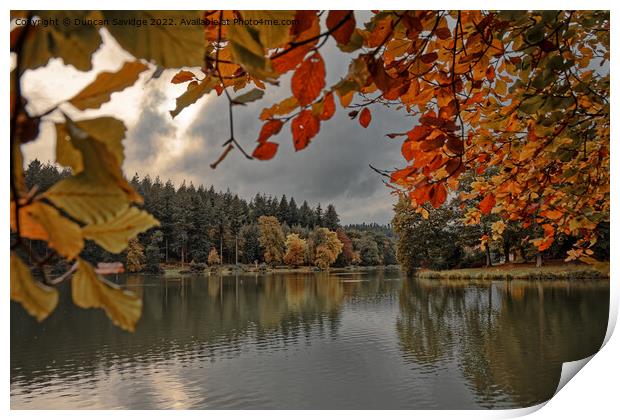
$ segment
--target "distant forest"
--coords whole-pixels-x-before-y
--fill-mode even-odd
[[[338,214],[334,205],[329,203],[324,209],[319,203],[312,207],[305,199],[300,205],[293,197],[283,196],[279,198],[258,193],[252,200],[246,200],[230,191],[216,191],[212,185],[208,188],[184,182],[177,186],[173,182],[136,174],[129,182],[144,199],[143,208],[156,217],[162,225],[138,236],[139,245],[146,248],[147,263],[206,263],[210,253],[214,248],[224,264],[264,262],[263,251],[260,246],[258,221],[261,216],[272,216],[277,218],[285,235],[295,233],[304,238],[310,237],[313,231],[321,227],[338,232],[339,238],[348,243],[334,265],[341,266],[353,263],[364,265],[387,265],[396,263],[392,227],[375,223],[341,226]],[[34,159],[23,172],[28,189],[36,185],[39,191],[45,190],[62,178],[70,175],[70,171],[61,169],[54,165]],[[81,255],[92,262],[101,262],[125,260],[125,256],[111,254],[88,242]],[[40,255],[46,255],[45,243],[33,241],[32,245]]]

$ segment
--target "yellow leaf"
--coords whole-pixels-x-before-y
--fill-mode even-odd
[[[73,302],[78,306],[85,309],[92,308],[100,308],[104,310],[113,323],[123,329],[133,332],[136,324],[141,315],[142,305],[141,299],[131,292],[123,290],[118,286],[98,276],[92,266],[87,262],[78,258],[78,267],[76,272],[72,279],[72,294]]]
[[[10,277],[10,293],[11,299],[22,304],[25,310],[39,321],[44,320],[55,308],[58,302],[58,293],[56,289],[44,285],[34,280],[29,269],[21,260],[17,255],[11,252],[10,263],[11,272]]]
[[[79,225],[62,216],[58,210],[42,202],[35,202],[23,208],[24,212],[26,213],[43,228],[46,233],[47,238],[40,238],[48,241],[49,246],[53,248],[62,256],[72,259],[78,256],[83,247],[84,243]]]
[[[125,138],[126,126],[122,121],[112,117],[100,117],[95,119],[76,121],[67,121],[66,128],[71,139],[81,139],[90,138],[104,145],[108,152],[113,155],[120,167],[124,160],[124,149],[121,141]],[[80,149],[79,144],[73,144]]]
[[[56,162],[63,166],[72,168],[73,173],[76,174],[80,173],[83,169],[83,163],[82,156],[78,149],[75,148],[71,142],[70,137],[67,132],[64,124],[56,124]]]
[[[92,120],[80,121],[76,123],[67,118],[66,123],[59,131],[66,130],[71,139],[71,144],[82,154],[83,170],[79,174],[60,180],[43,195],[74,218],[85,223],[99,223],[111,218],[127,207],[130,202],[142,202],[142,197],[132,188],[124,177],[120,165],[123,159],[123,150],[121,141],[125,131],[125,127],[123,123],[112,118],[105,117]]]
[[[129,207],[124,210],[113,218],[103,223],[86,225],[83,229],[84,237],[94,241],[105,249],[113,253],[118,253],[124,250],[127,246],[130,239],[147,230],[154,226],[158,226],[159,222],[150,214],[135,207]]]
[[[110,219],[130,205],[125,194],[119,187],[112,183],[106,182],[98,182],[91,180],[82,173],[78,175],[63,179],[52,186],[44,195],[57,206],[61,208],[74,218],[85,223],[102,223]]]
[[[209,93],[219,82],[219,80],[213,77],[209,77],[196,84],[189,84],[186,92],[176,99],[176,106],[174,110],[170,111],[171,116],[174,118],[185,108],[190,105],[193,104],[204,95]]]
[[[135,83],[139,76],[139,74],[148,68],[145,64],[137,61],[132,62],[126,62],[120,70],[116,72],[101,72],[94,81],[72,98],[69,101],[72,105],[81,110],[98,108],[104,103],[110,100],[112,93],[121,91]]]

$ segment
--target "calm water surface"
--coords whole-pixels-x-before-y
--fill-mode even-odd
[[[175,279],[152,276],[129,276],[119,281],[144,296],[144,310],[135,334],[123,332],[109,322],[102,311],[76,309],[70,302],[70,290],[64,288],[57,312],[40,325],[17,305],[11,303],[11,408],[85,408],[187,408],[352,409],[513,408],[529,406],[550,399],[558,383],[563,362],[583,358],[598,351],[606,331],[609,303],[608,282],[486,282],[452,281],[445,283],[403,279],[399,272],[370,272],[366,273],[206,276]]]

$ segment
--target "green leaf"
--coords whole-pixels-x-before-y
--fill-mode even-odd
[[[25,310],[32,316],[36,318],[39,322],[45,319],[56,307],[58,302],[58,291],[42,284],[34,280],[29,269],[16,254],[11,253],[10,262],[10,294],[11,300],[21,303]]]
[[[92,69],[91,55],[100,47],[102,40],[97,27],[88,25],[73,25],[74,20],[88,19],[98,12],[84,11],[34,11],[33,14],[43,19],[57,19],[60,23],[69,18],[70,25],[62,25],[36,26],[31,28],[32,32],[26,39],[21,55],[22,69],[34,69],[45,66],[51,58],[61,58],[65,64],[70,65],[81,71],[88,71]]]
[[[128,25],[111,25],[107,27],[109,31],[124,49],[137,58],[152,60],[157,64],[165,68],[196,67],[202,67],[204,63],[205,48],[204,29],[203,25],[187,24],[181,24],[181,19],[187,22],[202,18],[200,11],[113,11],[109,10],[102,12],[105,18],[123,21],[129,21],[134,18],[139,21],[146,20],[147,24],[139,27]],[[152,19],[157,24],[151,24]],[[168,25],[174,21],[175,25]]]
[[[261,24],[254,26],[262,46],[268,49],[279,47],[284,45],[289,41],[290,35],[290,25]],[[295,11],[259,10],[244,10],[239,12],[244,19],[263,21],[268,20],[277,21],[292,20],[295,16]]]
[[[271,79],[275,77],[270,60],[265,57],[265,49],[259,40],[260,36],[258,32],[250,27],[243,25],[232,25],[228,31],[228,37],[231,43],[231,51],[235,62],[241,65],[247,72],[256,77],[262,79]]]
[[[79,93],[69,100],[72,105],[81,110],[98,108],[104,103],[110,100],[112,93],[121,91],[135,83],[142,72],[148,68],[145,64],[136,61],[132,62],[126,62],[120,70],[116,72],[101,72],[94,81],[83,89]]]
[[[78,306],[85,309],[92,308],[101,308],[112,321],[116,325],[123,329],[133,332],[142,310],[142,303],[141,299],[132,293],[122,289],[118,286],[109,282],[97,275],[97,274],[91,265],[82,259],[78,259],[78,267],[76,273],[72,279],[72,298],[74,303]]]
[[[105,249],[113,253],[117,253],[121,252],[127,247],[129,240],[135,237],[140,233],[146,231],[152,227],[159,225],[159,222],[150,214],[135,207],[128,207],[113,218],[103,223],[94,224],[90,224],[83,227],[83,233],[85,238],[92,240]]]
[[[264,91],[260,89],[252,89],[252,90],[233,99],[234,104],[242,105],[259,100],[264,96]]]
[[[190,105],[195,103],[199,99],[206,94],[207,94],[218,84],[218,80],[215,78],[209,77],[196,84],[190,83],[186,92],[176,99],[176,106],[174,110],[170,111],[171,116],[174,118],[185,108]]]

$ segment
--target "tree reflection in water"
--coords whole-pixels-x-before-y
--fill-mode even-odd
[[[609,304],[608,282],[492,282],[477,282],[462,280],[440,281],[411,279],[404,282],[400,294],[400,314],[396,322],[396,329],[405,360],[432,370],[452,361],[457,363],[470,389],[475,393],[478,403],[484,407],[496,407],[500,401],[523,407],[538,404],[552,397],[560,377],[562,363],[587,357],[599,350],[606,332]]]

